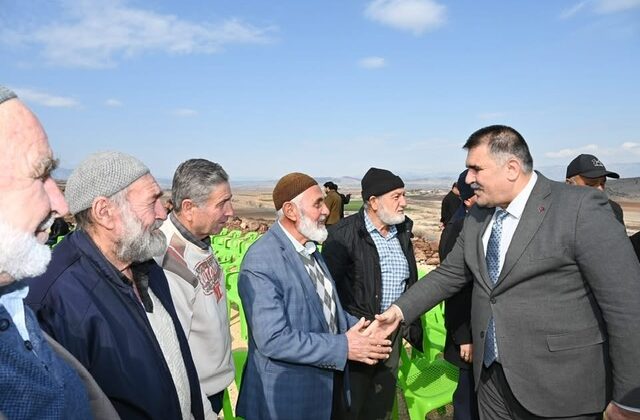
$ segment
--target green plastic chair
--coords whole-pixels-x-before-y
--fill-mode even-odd
[[[243,371],[246,363],[247,355],[247,349],[237,349],[232,351],[232,355],[234,360],[235,372],[235,381],[236,387],[239,391],[241,384]],[[232,407],[228,391],[226,388],[223,398],[223,415],[225,420],[242,420],[242,418],[235,416],[233,407]]]
[[[410,359],[404,347],[401,348],[401,364],[398,375],[398,384],[402,390],[411,420],[424,420],[427,413],[446,406],[452,402],[452,397],[457,385],[459,372],[457,367],[442,359],[429,360],[428,357]]]
[[[244,239],[249,240],[253,240],[253,241],[257,240],[260,235],[258,232],[252,231],[253,232],[248,232],[244,235]]]
[[[234,304],[238,310],[240,321],[241,336],[244,340],[248,340],[248,332],[246,319],[238,290],[238,277],[239,273],[236,271],[226,273],[225,283],[227,294],[227,306],[229,317],[231,313],[231,305]]]
[[[425,357],[432,361],[438,358],[443,353],[446,339],[446,330],[444,325],[443,306],[443,302],[441,304],[433,308],[425,314],[421,315],[421,322],[423,330],[423,353],[413,348],[411,351],[411,358],[418,358]]]

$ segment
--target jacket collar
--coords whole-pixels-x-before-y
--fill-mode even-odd
[[[301,283],[308,301],[328,333],[330,330],[325,318],[321,302],[317,296],[317,292],[293,244],[285,233],[280,223],[276,222],[269,229],[268,234],[272,234],[278,243],[283,256],[287,262],[288,266],[292,267],[295,273],[295,279],[286,279],[292,281],[297,280]],[[333,284],[336,300],[336,312],[338,327],[338,333],[343,333],[346,329],[346,320],[343,315],[336,288],[329,271],[320,253],[316,252],[316,260],[324,272],[329,278]]]
[[[118,270],[108,261],[88,234],[82,230],[77,230],[66,236],[65,241],[69,240],[69,245],[75,247],[77,252],[84,255],[101,274],[101,277],[105,279],[122,291],[128,291],[132,288],[129,280],[125,281]],[[148,273],[150,269],[150,264],[156,264],[152,260],[140,263],[132,264],[132,271],[136,277],[142,280],[136,284],[141,290],[141,295],[146,295],[149,286],[148,277]]]

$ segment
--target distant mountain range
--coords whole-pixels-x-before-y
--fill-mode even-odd
[[[608,169],[619,173],[622,179],[618,180],[610,180],[607,185],[610,195],[618,197],[640,198],[640,163],[628,163],[608,165]],[[408,189],[448,189],[457,178],[458,173],[450,173],[425,174],[407,173],[398,173],[403,179]],[[231,181],[233,188],[248,189],[272,189],[278,179],[258,179],[252,180],[249,176],[235,181],[232,176]],[[328,181],[338,184],[339,190],[360,191],[360,178],[349,176],[331,177],[321,176],[315,178],[321,185]],[[560,181],[564,181],[566,172],[566,166],[557,165],[553,166],[542,166],[536,169],[549,179]],[[54,178],[60,180],[66,180],[73,170],[65,168],[57,168],[53,173]],[[156,178],[163,189],[171,188],[171,178]]]

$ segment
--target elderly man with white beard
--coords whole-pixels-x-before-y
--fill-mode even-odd
[[[330,228],[328,238],[323,247],[322,254],[335,281],[339,298],[348,312],[371,321],[375,315],[381,313],[408,288],[417,281],[417,268],[411,240],[413,222],[403,214],[406,204],[404,184],[401,178],[386,169],[370,168],[361,180],[364,207],[357,213],[346,218]],[[390,418],[395,398],[395,389],[401,344],[403,335],[414,347],[422,350],[422,328],[419,320],[403,328],[401,332],[391,335],[393,353],[384,362],[372,366],[355,361],[349,363],[352,404],[349,410],[333,417],[337,419],[356,419],[369,420]]]
[[[43,128],[34,114],[7,88],[0,86],[0,164],[0,194],[2,201],[0,208],[0,417],[12,419],[83,419],[92,417],[86,390],[77,374],[49,344],[39,327],[35,315],[22,301],[30,289],[22,279],[43,273],[51,258],[50,250],[44,243],[48,236],[46,231],[56,216],[63,215],[68,211],[66,202],[51,175],[56,163]]]
[[[238,415],[248,420],[264,419],[293,420],[305,419],[328,420],[345,405],[349,404],[348,382],[342,380],[349,359],[372,365],[388,357],[390,341],[383,339],[370,339],[359,332],[365,325],[365,319],[358,320],[343,310],[335,290],[335,285],[321,255],[316,250],[316,242],[323,242],[328,235],[324,224],[329,212],[324,202],[322,192],[316,181],[308,175],[296,172],[286,175],[279,180],[273,191],[273,199],[277,214],[277,220],[267,233],[251,246],[243,261],[239,277],[239,289],[249,328],[248,357],[240,390],[237,408]]]
[[[54,250],[51,263],[45,273],[29,282],[31,289],[26,301],[36,313],[41,327],[58,341],[86,367],[107,395],[123,419],[202,419],[204,415],[198,379],[187,341],[173,305],[167,280],[162,269],[152,258],[165,252],[166,238],[159,228],[167,216],[160,200],[162,191],[146,166],[136,158],[119,152],[100,152],[87,157],[69,176],[65,192],[70,211],[76,216],[77,230],[66,237]]]

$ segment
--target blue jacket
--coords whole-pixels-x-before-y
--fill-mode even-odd
[[[263,419],[283,420],[287,419],[328,420],[331,415],[334,377],[334,373],[346,368],[348,345],[344,332],[358,320],[347,314],[337,299],[336,306],[338,334],[332,334],[323,314],[322,305],[315,288],[296,251],[278,223],[275,223],[265,235],[252,245],[244,258],[239,276],[239,290],[249,329],[248,357],[244,371],[237,407],[238,415],[248,420]],[[324,273],[330,273],[320,255],[316,253]],[[348,382],[343,392],[348,393]]]
[[[70,419],[91,419],[91,414],[87,394],[82,382],[73,369],[60,359],[50,347],[43,337],[34,314],[29,308],[25,306],[25,320],[30,339],[26,342],[19,333],[11,317],[3,305],[0,305],[0,413],[12,420],[29,419],[59,420]],[[0,288],[0,294],[4,288]]]
[[[123,419],[181,419],[179,401],[169,369],[143,308],[130,285],[125,284],[114,267],[109,263],[84,231],[76,231],[66,237],[54,250],[51,262],[45,274],[29,281],[30,292],[25,301],[36,313],[41,327],[78,359],[94,377]],[[166,278],[161,267],[151,260],[142,266],[148,270],[149,286],[172,318],[182,352],[190,383],[192,413],[196,419],[203,418],[203,408],[197,374],[188,345],[174,308]]]

